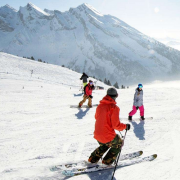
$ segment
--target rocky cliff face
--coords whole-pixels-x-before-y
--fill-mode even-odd
[[[0,8],[0,51],[1,51],[21,56],[32,56],[36,59],[41,59],[46,62],[58,65],[64,65],[78,72],[86,72],[88,75],[96,77],[103,80],[108,79],[113,83],[117,82],[127,84],[139,82],[144,82],[145,80],[156,79],[167,76],[177,74],[180,72],[180,52],[161,43],[145,35],[128,25],[124,22],[117,18],[109,15],[103,15],[96,10],[91,6],[87,4],[83,4],[75,8],[71,8],[66,12],[54,11],[46,9],[44,11],[32,4],[28,3],[25,7],[20,7],[19,12],[7,5]]]

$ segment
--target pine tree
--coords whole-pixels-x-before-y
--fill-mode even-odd
[[[119,88],[117,81],[114,85],[115,88],[119,89]]]
[[[31,58],[31,60],[35,60],[33,56],[31,56],[30,60]]]
[[[108,80],[107,84],[110,86],[111,86],[111,84],[109,80]]]
[[[104,83],[107,84],[108,83],[105,77]]]

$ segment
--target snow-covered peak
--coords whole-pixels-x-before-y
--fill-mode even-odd
[[[103,16],[103,14],[102,14],[98,11],[92,6],[86,3],[85,4],[84,2],[83,7],[87,8],[87,9],[92,11],[99,16]]]
[[[4,5],[6,6],[0,7],[0,30],[2,30],[4,32],[12,32],[15,26],[17,13],[17,10],[16,10],[8,5],[9,4]]]
[[[17,12],[18,11],[8,5],[7,3],[5,6],[0,7],[0,15],[1,17],[6,18],[10,15],[10,16],[14,16],[14,14],[16,14]]]
[[[29,12],[37,14],[40,16],[49,16],[51,15],[42,10],[38,7],[31,3],[29,3],[24,7],[20,7],[20,11],[25,13],[27,10],[28,14]]]
[[[86,11],[86,13],[93,15],[102,16],[104,15],[99,12],[92,6],[86,3],[83,3],[83,4],[79,6],[76,8],[73,9],[76,10],[78,9],[80,11]]]
[[[4,6],[0,7],[0,11],[10,12],[14,11],[12,12],[17,12],[17,10],[7,4]]]

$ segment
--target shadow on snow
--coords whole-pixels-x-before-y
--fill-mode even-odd
[[[86,176],[87,176],[92,180],[111,180],[112,178],[112,176],[114,169],[109,169],[111,170],[105,170],[97,172],[94,172],[86,174]],[[69,179],[69,180],[73,177],[64,177],[63,180],[65,180]],[[116,178],[114,176],[113,180],[116,180]],[[83,174],[79,176],[85,176]],[[117,174],[113,175],[115,176]]]
[[[91,108],[87,108],[84,112],[81,108],[77,114],[74,115],[79,119],[83,119],[83,118],[90,109]]]
[[[80,93],[78,94],[74,94],[74,97],[78,96],[82,96],[83,94],[84,93]]]
[[[131,122],[134,128],[134,130],[133,130],[135,134],[136,137],[140,139],[138,140],[145,140],[145,136],[144,138],[145,134],[144,126],[145,122],[146,121],[141,121],[138,123],[134,121]]]

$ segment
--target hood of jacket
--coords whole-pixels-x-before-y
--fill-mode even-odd
[[[100,102],[100,104],[116,104],[116,101],[113,99],[108,95],[106,95]]]

